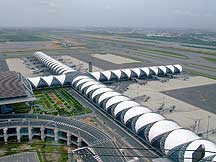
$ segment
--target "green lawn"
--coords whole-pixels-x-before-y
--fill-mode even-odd
[[[199,76],[207,77],[208,78],[216,80],[216,77],[214,76],[202,73],[193,71],[189,71],[192,75]]]
[[[205,56],[201,57],[208,61],[216,63],[216,58],[204,57]]]
[[[161,55],[173,57],[181,59],[187,59],[188,57],[184,55],[178,53],[168,52],[170,51],[157,50],[153,49],[155,50],[144,49],[140,48],[135,50],[139,51],[149,53]]]
[[[84,114],[91,113],[91,110],[85,107],[84,107],[76,100],[63,88],[57,88],[59,89],[54,89],[40,90],[34,92],[35,96],[39,99],[36,101],[35,100],[35,104],[40,105],[44,108],[43,109],[42,111],[38,106],[34,106],[35,113],[43,113],[57,115],[57,114],[67,116],[72,116]]]
[[[51,39],[45,38],[35,33],[24,31],[26,32],[22,31],[0,31],[0,42],[16,42],[31,41],[48,41]]]
[[[26,103],[16,103],[18,104],[14,104],[12,105],[13,109],[13,112],[16,113],[28,113],[30,110],[30,106]]]
[[[67,146],[61,145],[56,145],[54,142],[50,141],[43,142],[39,140],[32,140],[34,141],[30,144],[24,143],[10,143],[10,140],[8,144],[2,145],[0,146],[0,150],[1,154],[0,157],[1,157],[18,153],[23,152],[29,152],[27,151],[33,152],[33,151],[37,152],[38,157],[40,161],[41,162],[51,162],[55,161],[62,162],[67,162],[68,158],[67,157]],[[76,149],[72,147],[71,147],[71,149]]]

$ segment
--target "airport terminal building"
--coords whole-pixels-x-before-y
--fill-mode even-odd
[[[101,72],[95,72],[83,74],[65,65],[41,52],[37,52],[33,55],[52,71],[56,75],[24,79],[24,82],[27,82],[27,86],[29,90],[40,88],[70,86],[99,109],[118,123],[130,133],[132,134],[145,144],[148,144],[153,149],[160,152],[165,156],[177,162],[192,162],[192,154],[200,145],[204,145],[206,151],[202,162],[208,161],[209,160],[216,161],[216,144],[199,136],[190,130],[182,127],[174,121],[165,118],[163,115],[153,112],[151,108],[139,104],[128,97],[121,94],[106,86],[103,82],[127,80],[135,78],[144,78],[162,76],[170,76],[178,74],[182,72],[182,65],[171,65],[135,68],[114,70],[110,70]]]

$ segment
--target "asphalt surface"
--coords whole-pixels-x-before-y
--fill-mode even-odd
[[[183,101],[188,103],[197,107],[199,107],[205,110],[216,114],[216,102],[215,98],[216,94],[216,84],[209,84],[211,85],[200,86],[188,88],[179,89],[175,90],[168,91],[162,92],[165,94]]]
[[[0,158],[0,161],[3,162],[40,162],[40,160],[38,158],[37,153],[31,152],[22,152],[24,153],[15,154]]]
[[[10,127],[11,128],[15,126],[30,126],[28,125],[39,127],[44,126],[52,128],[57,128],[61,130],[64,130],[72,132],[77,135],[79,134],[86,143],[93,149],[97,156],[98,155],[114,155],[112,156],[101,156],[101,159],[105,162],[116,161],[120,162],[124,162],[125,161],[118,149],[106,149],[106,147],[115,148],[117,146],[113,143],[111,138],[107,135],[98,129],[92,126],[86,124],[77,120],[74,120],[67,118],[59,116],[43,115],[23,114],[11,115],[13,114],[9,114],[7,115],[0,115],[0,128]],[[10,119],[10,122],[5,120]]]
[[[82,51],[76,50],[70,51],[72,50],[64,50],[66,51],[61,51],[60,54],[57,50],[57,52],[50,51],[45,52],[47,55],[52,56],[68,55],[84,62],[88,63],[90,60],[92,63],[92,65],[100,68],[105,70],[116,69],[128,68],[137,67],[141,67],[150,64],[147,64],[147,62],[130,63],[120,64],[114,64],[114,63],[99,59],[91,56],[92,55],[90,54],[95,52]],[[97,53],[96,51],[95,53]]]

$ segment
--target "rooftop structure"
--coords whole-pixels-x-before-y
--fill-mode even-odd
[[[27,81],[25,77],[24,77],[19,73],[17,73],[12,71],[9,71],[5,72],[1,72],[0,75],[0,105],[3,105],[16,103],[30,101],[35,100],[35,98],[33,96],[32,88],[28,81]]]
[[[157,66],[148,67],[130,68],[126,69],[110,70],[99,72],[94,72],[88,73],[96,80],[102,82],[110,81],[114,81],[127,80],[133,78],[143,78],[141,79],[148,78],[154,76],[159,76],[174,75],[178,74],[182,72],[182,66],[177,64],[175,65]]]
[[[72,68],[66,65],[65,65],[62,63],[43,53],[44,52],[35,52],[34,55],[35,57],[51,70],[53,70],[51,71],[55,74],[65,74],[76,71],[77,70],[75,70]]]

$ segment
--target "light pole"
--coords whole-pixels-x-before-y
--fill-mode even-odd
[[[208,139],[209,126],[209,121],[211,117],[212,116],[208,116],[207,129],[207,133],[206,138]]]

